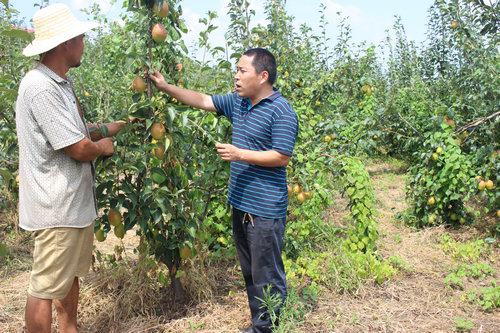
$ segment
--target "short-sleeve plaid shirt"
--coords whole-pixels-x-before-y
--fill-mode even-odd
[[[16,125],[19,148],[19,225],[26,230],[37,230],[58,227],[85,227],[91,224],[97,215],[94,187],[94,171],[92,162],[80,162],[73,159],[65,152],[64,148],[80,141],[86,137],[90,138],[85,120],[80,116],[71,78],[63,79],[41,63],[36,68],[27,73],[20,85],[16,108]]]

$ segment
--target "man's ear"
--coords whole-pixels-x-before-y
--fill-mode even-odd
[[[269,78],[269,74],[268,71],[265,70],[260,73],[261,77],[261,83],[263,83],[267,82]]]

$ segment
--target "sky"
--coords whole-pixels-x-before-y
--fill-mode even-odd
[[[333,45],[338,35],[338,24],[341,18],[336,12],[341,12],[342,17],[346,17],[352,31],[352,41],[357,44],[366,41],[367,45],[377,45],[387,37],[387,30],[392,30],[396,15],[400,17],[405,28],[408,39],[416,42],[417,45],[425,41],[427,29],[428,10],[435,0],[310,0],[306,1],[288,0],[285,9],[289,15],[294,17],[293,24],[297,29],[301,24],[305,23],[319,35],[320,9],[321,2],[326,5],[326,15],[328,23],[327,34]],[[204,26],[199,23],[199,19],[207,16],[207,11],[217,11],[218,17],[213,23],[220,28],[211,34],[210,45],[215,46],[224,46],[224,35],[229,23],[229,18],[226,13],[228,0],[182,0],[183,16],[190,31],[183,38],[191,53],[200,32]],[[123,0],[119,0],[112,6],[108,0],[49,0],[50,4],[58,2],[67,4],[79,20],[87,20],[87,16],[79,10],[88,7],[94,2],[99,3],[103,13],[109,18],[119,20]],[[20,18],[25,17],[28,27],[32,28],[30,21],[33,15],[39,8],[32,5],[42,1],[9,0],[9,6],[20,11]],[[265,25],[264,8],[265,0],[250,0],[251,6],[256,12],[251,22],[252,27],[260,23]]]

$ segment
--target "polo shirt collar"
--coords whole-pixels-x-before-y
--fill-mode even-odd
[[[263,99],[263,100],[268,99],[272,101],[274,101],[278,98],[282,96],[279,90],[278,89],[273,87],[273,93],[269,96]]]
[[[73,83],[72,79],[71,78],[67,76],[67,79],[63,79],[49,68],[42,63],[38,62],[35,62],[35,68],[43,73],[52,79],[56,82],[60,84],[63,83]]]
[[[260,100],[256,105],[260,104],[262,101],[269,100],[272,102],[276,100],[278,98],[282,96],[279,90],[278,89],[273,87],[273,92],[271,95]],[[248,111],[252,108],[256,106],[254,105],[250,105],[250,102],[248,98],[246,96],[244,99],[245,103],[245,107],[246,106]]]

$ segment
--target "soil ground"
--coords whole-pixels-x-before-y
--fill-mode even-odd
[[[321,292],[314,307],[306,314],[305,321],[296,327],[296,332],[452,332],[457,330],[457,317],[472,322],[471,332],[500,332],[500,311],[485,312],[478,306],[465,301],[466,290],[481,286],[486,282],[469,279],[465,284],[465,290],[449,288],[443,280],[457,264],[439,245],[439,237],[445,233],[464,242],[477,236],[479,232],[472,226],[451,230],[440,227],[416,230],[401,224],[394,216],[405,209],[405,175],[392,165],[380,163],[369,167],[377,201],[378,219],[381,237],[378,242],[380,253],[384,258],[395,257],[402,263],[400,273],[384,284],[366,284],[355,294],[340,294],[330,291]],[[138,244],[138,238],[129,231],[123,242],[110,235],[105,242],[96,244],[99,253],[108,259],[116,255],[115,246],[122,248],[125,265],[110,266],[111,273],[103,274],[98,258],[93,271],[82,281],[79,320],[81,332],[238,332],[238,328],[250,325],[250,316],[245,293],[237,262],[230,260],[213,269],[218,272],[196,282],[199,289],[213,290],[210,295],[201,295],[202,302],[194,300],[187,304],[174,304],[163,288],[151,282],[146,263],[139,261],[134,250]],[[0,332],[22,332],[24,307],[29,277],[31,244],[28,239],[18,243],[11,251],[16,251],[16,258],[0,270]],[[346,215],[346,200],[338,196],[325,223],[342,224]],[[499,279],[500,255],[496,245],[487,261],[497,272],[496,276],[487,278]],[[53,331],[58,332],[55,319]]]

